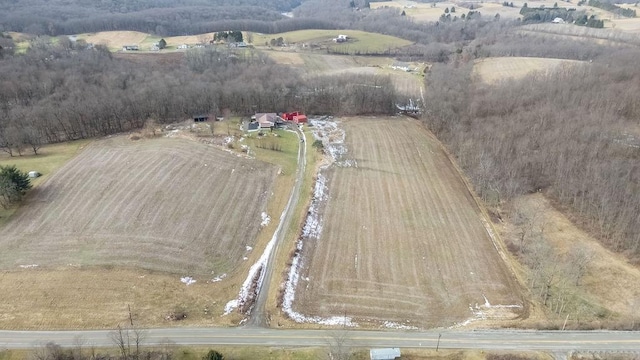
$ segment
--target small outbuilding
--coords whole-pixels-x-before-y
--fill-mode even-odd
[[[381,348],[377,349],[370,349],[370,360],[393,360],[401,358],[401,353],[400,348]]]
[[[209,118],[208,115],[197,115],[193,117],[193,121],[196,122],[204,122],[208,121]]]
[[[41,174],[37,171],[29,171],[28,175],[30,179],[31,178],[37,178],[41,176]]]

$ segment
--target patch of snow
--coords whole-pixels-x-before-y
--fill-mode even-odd
[[[295,297],[295,289],[300,279],[307,280],[309,279],[300,277],[299,272],[302,267],[301,253],[303,246],[302,240],[298,240],[296,246],[296,253],[293,258],[291,266],[289,270],[287,281],[286,280],[282,307],[283,311],[293,320],[299,323],[314,323],[323,325],[334,326],[340,325],[341,326],[357,327],[358,326],[351,317],[339,316],[328,317],[308,316],[297,312],[292,308]]]
[[[270,222],[271,218],[269,216],[266,212],[263,212],[261,213],[262,221],[260,225],[262,227],[263,227],[267,226]]]
[[[244,256],[246,257],[243,257],[243,259],[244,261],[248,260],[248,257]]]
[[[238,299],[234,299],[230,301],[225,305],[225,309],[224,314],[226,315],[230,313],[235,309],[238,307],[239,301]]]
[[[29,268],[35,268],[39,266],[38,264],[30,264],[26,265],[19,265],[20,268],[28,269]]]
[[[257,280],[257,285],[255,289],[255,294],[259,293],[264,276],[264,268],[267,262],[269,256],[275,244],[279,231],[277,229],[258,260],[250,268],[247,277],[243,283],[236,299],[231,300],[226,304],[224,314],[222,315],[227,315],[237,308],[241,304],[243,304],[250,300],[250,296],[252,284]],[[286,213],[286,208],[281,215],[281,222]]]
[[[484,304],[480,305],[477,303],[474,305],[469,304],[469,309],[473,316],[461,323],[456,324],[451,328],[459,327],[463,327],[468,325],[476,321],[488,319],[493,318],[502,318],[506,315],[503,311],[502,313],[498,310],[505,309],[515,309],[522,308],[522,305],[513,304],[511,305],[492,305],[484,294],[481,294],[484,300]]]
[[[282,307],[283,311],[293,320],[299,323],[313,323],[331,326],[343,326],[356,327],[359,325],[354,322],[352,318],[343,316],[324,317],[314,316],[307,316],[293,310],[293,303],[295,299],[295,290],[300,280],[309,282],[309,278],[301,277],[300,272],[303,267],[302,252],[304,246],[304,242],[313,239],[319,240],[322,229],[322,223],[319,212],[321,204],[328,199],[326,180],[325,176],[319,173],[315,182],[313,196],[311,202],[303,228],[301,236],[296,243],[296,248],[288,274],[285,286]]]
[[[311,119],[310,121],[313,126],[313,131],[312,133],[315,140],[319,140],[321,141],[326,152],[330,157],[333,163],[339,167],[357,167],[357,160],[344,158],[348,152],[346,145],[344,144],[346,136],[345,131],[339,127],[338,122],[334,121],[329,117],[325,117],[318,119]]]
[[[420,328],[413,326],[405,325],[394,322],[388,321],[384,321],[383,323],[383,327],[388,328],[402,330],[417,330]]]
[[[185,276],[180,278],[180,281],[188,286],[192,284],[196,283],[196,280],[189,276]]]
[[[234,137],[232,136],[228,136],[226,137],[225,137],[223,141],[225,145],[227,145],[232,142],[234,141]]]
[[[221,281],[228,276],[226,275],[228,274],[224,273],[222,274],[218,276],[217,276],[210,281],[212,282],[217,282]]]
[[[319,212],[320,205],[328,198],[326,193],[327,189],[326,180],[325,176],[319,173],[314,186],[314,192],[302,232],[302,237],[308,238],[310,237],[319,238],[322,230],[322,223]]]
[[[246,245],[245,248],[247,252],[251,251],[253,248],[250,246]]]

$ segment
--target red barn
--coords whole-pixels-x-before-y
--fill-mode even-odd
[[[287,121],[291,121],[297,124],[303,123],[307,123],[307,119],[306,115],[296,111],[297,112],[287,113],[283,113],[281,117],[285,120]]]

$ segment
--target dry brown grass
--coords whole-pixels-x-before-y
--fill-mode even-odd
[[[79,155],[34,190],[2,230],[0,245],[0,269],[17,269],[19,265],[37,264],[43,267],[55,267],[70,264],[86,266],[107,265],[133,266],[185,275],[212,275],[234,271],[247,253],[245,246],[254,246],[261,220],[260,213],[264,211],[276,171],[275,167],[257,161],[244,159],[196,142],[177,139],[161,139],[130,141],[122,136],[92,143]]]
[[[282,65],[297,66],[304,65],[304,61],[300,54],[295,52],[283,51],[276,51],[270,50],[272,51],[265,51],[266,54],[277,63]]]
[[[264,210],[276,168],[258,161],[245,159],[190,140],[180,139],[128,140],[126,135],[96,142],[33,190],[26,203],[0,232],[1,265],[4,270],[0,275],[0,328],[15,329],[84,328],[111,328],[128,319],[127,304],[131,305],[135,321],[142,326],[168,326],[178,324],[166,321],[165,316],[176,309],[186,309],[188,316],[180,325],[228,324],[238,320],[236,315],[221,317],[224,303],[236,296],[247,269],[259,255],[275,226],[275,221],[259,232],[260,211]],[[283,205],[277,199],[266,206],[268,214],[278,213]],[[189,287],[179,281],[182,275],[192,275],[198,281]],[[226,272],[229,276],[219,282],[210,280]],[[23,268],[16,266],[32,264],[39,267]],[[139,267],[160,270],[150,272]],[[247,252],[246,245],[256,249]]]
[[[493,304],[519,304],[518,289],[509,270],[498,253],[483,224],[482,215],[469,191],[437,141],[417,121],[404,118],[351,118],[344,121],[350,158],[357,160],[357,167],[332,167],[327,172],[329,190],[321,238],[307,243],[304,260],[307,265],[301,276],[309,281],[301,281],[296,294],[295,310],[304,314],[324,316],[347,314],[359,321],[389,321],[418,326],[449,326],[473,317],[468,306],[485,303],[484,295]]]
[[[548,200],[540,194],[535,194],[518,199],[519,206],[523,206],[529,209],[535,209],[544,216],[544,236],[559,254],[565,254],[575,246],[584,247],[594,256],[580,288],[585,293],[585,297],[591,299],[598,305],[620,315],[622,319],[627,319],[631,316],[636,315],[640,312],[640,269],[630,264],[624,256],[612,252],[606,249],[591,236],[575,226],[566,216],[552,206]]]
[[[84,34],[79,35],[78,38],[83,39],[89,43],[100,44],[105,45],[110,48],[120,48],[125,45],[134,45],[142,43],[149,35],[145,33],[134,31],[107,31],[103,32]]]
[[[633,33],[640,33],[640,18],[615,18],[611,20],[611,27],[617,30]]]
[[[103,267],[80,268],[69,266],[55,269],[41,269],[37,268],[17,271],[7,271],[0,273],[0,327],[4,329],[58,329],[81,328],[114,328],[118,325],[129,324],[128,306],[130,305],[135,326],[143,327],[212,325],[230,320],[221,316],[226,298],[221,298],[221,293],[231,297],[237,290],[225,282],[207,283],[204,278],[189,287],[182,283],[178,276],[134,269]],[[179,322],[166,320],[166,316],[177,309],[185,309],[188,318]]]
[[[168,44],[175,46],[181,45],[182,44],[193,45],[201,43],[208,43],[211,39],[212,41],[215,33],[204,33],[204,34],[169,37],[165,38]]]
[[[531,73],[537,71],[550,71],[561,66],[569,66],[581,63],[580,61],[548,58],[522,57],[498,57],[494,58],[488,58],[477,62],[474,67],[474,71],[484,83],[494,83],[508,79],[517,79],[522,78]]]

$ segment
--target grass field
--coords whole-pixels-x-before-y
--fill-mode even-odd
[[[135,143],[122,136],[92,143],[79,155],[34,190],[2,230],[0,268],[15,269],[20,265],[61,266],[68,265],[111,265],[132,266],[180,274],[219,274],[233,271],[247,254],[246,246],[253,246],[261,223],[260,212],[264,211],[276,169],[261,162],[242,159],[192,141],[173,139],[141,140]]]
[[[392,58],[382,57],[334,55],[314,53],[312,52],[298,52],[271,50],[264,50],[262,51],[275,61],[280,64],[291,66],[303,70],[305,74],[313,76],[316,75],[342,75],[353,74],[390,75],[398,93],[416,98],[420,93],[420,88],[423,82],[422,71],[424,64],[419,63],[415,63],[415,66],[418,70],[414,72],[406,72],[399,70],[393,70],[391,67],[394,61]]]
[[[321,238],[307,241],[303,261],[306,265],[301,274],[301,281],[296,292],[295,311],[310,316],[350,316],[360,323],[370,321],[379,324],[387,320],[404,325],[423,327],[450,326],[473,317],[470,307],[485,304],[520,304],[519,291],[508,268],[503,262],[484,226],[481,213],[465,185],[436,140],[415,120],[403,118],[351,118],[344,121],[349,159],[357,162],[357,166],[329,168],[325,173],[328,180],[328,202],[323,214]]]
[[[518,198],[516,202],[518,207],[530,212],[534,211],[543,216],[544,228],[544,234],[557,254],[562,255],[566,254],[576,246],[586,249],[592,258],[581,286],[577,288],[580,297],[589,303],[594,308],[602,307],[612,312],[621,319],[628,319],[633,316],[637,317],[640,311],[640,269],[632,264],[622,255],[611,252],[602,246],[599,242],[584,231],[575,226],[566,216],[556,209],[552,205],[541,193]],[[588,309],[571,309],[571,320],[580,317],[588,320],[586,314]]]
[[[121,50],[123,45],[141,45],[149,35],[145,33],[134,31],[106,31],[104,32],[81,34],[77,35],[77,39],[82,39],[89,43],[105,45],[112,51],[116,51]]]
[[[33,190],[27,202],[0,234],[0,249],[8,258],[17,253],[33,253],[46,261],[21,265],[40,265],[25,268],[1,262],[0,288],[9,290],[0,293],[0,329],[111,328],[128,322],[128,304],[132,310],[135,322],[142,327],[219,325],[233,324],[242,319],[235,314],[221,317],[225,303],[236,295],[250,265],[258,258],[277,225],[273,219],[254,236],[250,233],[261,221],[261,209],[274,218],[282,211],[294,179],[298,141],[295,133],[277,132],[262,139],[252,137],[240,142],[236,123],[212,122],[215,138],[195,136],[190,132],[178,133],[178,138],[130,141],[121,136],[91,144],[77,157]],[[54,188],[73,191],[80,182],[103,184],[143,177],[146,173],[146,188],[140,188],[131,180],[130,197],[124,190],[116,194],[92,185],[83,190],[91,193],[69,199],[68,193],[42,198]],[[128,208],[139,208],[142,216],[158,218],[165,215],[166,222],[150,224],[149,236],[145,240],[140,216],[127,218]],[[70,201],[68,210],[50,212],[51,221],[38,225],[26,218],[33,213],[37,222],[51,209],[53,200]],[[43,160],[63,157],[54,150],[70,151],[74,143],[43,147]],[[234,149],[225,153],[214,146],[200,144],[219,141],[230,134],[235,136]],[[14,238],[29,238],[21,246],[7,246],[6,229],[11,229]],[[167,321],[166,315],[183,309],[189,317],[179,322]],[[58,237],[88,218],[96,219],[66,238]],[[282,151],[263,150],[257,146],[259,142],[278,142]],[[242,144],[251,146],[252,156],[261,161],[246,159],[239,151]],[[188,287],[180,281],[180,276],[191,275],[198,281]],[[203,257],[208,257],[204,264],[220,265],[218,269],[198,269]],[[89,180],[77,168],[84,167],[88,173],[100,169],[99,173]],[[18,235],[16,221],[32,229]],[[174,273],[144,270],[139,267],[167,270],[183,267]],[[34,248],[41,242],[50,240],[53,244],[44,244],[40,255]],[[149,249],[153,236],[162,232],[155,247]],[[132,243],[130,234],[144,240],[145,244]],[[161,191],[167,195],[165,203],[156,201]],[[72,211],[77,216],[72,219],[59,214]],[[97,233],[101,223],[114,226]],[[224,273],[224,267],[232,268],[235,260],[235,271]],[[114,167],[122,172],[105,175],[105,171],[112,171]],[[99,253],[100,246],[115,255]],[[84,215],[72,210],[83,206]],[[98,243],[111,235],[109,244]],[[60,247],[45,256],[45,252],[56,246]],[[241,257],[232,258],[237,249]],[[158,171],[166,174],[159,180]],[[215,278],[227,274],[219,282]],[[265,209],[264,198],[269,198]]]
[[[142,51],[150,50],[151,46],[162,38],[162,37],[145,33],[134,31],[104,31],[106,32],[88,33],[76,35],[78,39],[82,39],[90,43],[106,45],[111,51],[120,51],[124,45],[139,45]],[[173,49],[182,44],[193,45],[207,41],[213,38],[213,33],[206,33],[205,34],[169,37],[164,37],[167,44],[167,49]]]
[[[513,2],[515,7],[508,7],[502,6],[502,2],[486,2],[456,1],[438,2],[434,7],[432,3],[417,2],[408,0],[396,0],[391,1],[373,2],[370,4],[372,9],[379,9],[387,7],[391,8],[395,8],[400,11],[404,11],[407,16],[418,22],[434,22],[439,21],[441,15],[445,14],[445,9],[454,7],[456,11],[451,13],[451,17],[456,16],[460,18],[462,14],[466,14],[470,9],[469,4],[473,3],[475,10],[479,11],[484,16],[494,16],[499,13],[502,19],[513,19],[521,17],[519,11],[525,1],[519,1]],[[554,2],[549,0],[539,1],[528,1],[528,7],[544,5],[552,8]]]
[[[525,57],[498,57],[494,58],[487,58],[475,63],[474,71],[484,83],[494,83],[503,80],[510,79],[518,79],[524,77],[529,74],[536,71],[550,71],[562,66],[569,66],[572,64],[580,64],[580,61],[560,59]]]
[[[270,43],[270,39],[275,39],[282,37],[286,43],[290,45],[315,44],[320,47],[351,54],[356,54],[377,53],[406,46],[412,44],[410,41],[391,36],[361,31],[355,30],[301,30],[276,34],[254,34],[253,44],[260,46]],[[349,41],[341,44],[335,43],[331,40],[340,34],[349,36]]]
[[[17,156],[11,157],[5,153],[0,153],[0,166],[9,166],[14,165],[20,170],[24,172],[28,172],[32,170],[38,171],[42,176],[31,180],[31,184],[36,187],[49,177],[56,170],[74,156],[90,142],[85,140],[76,141],[57,144],[45,145],[38,151],[39,155],[35,155],[31,152],[25,151],[23,156]],[[18,207],[13,207],[6,209],[0,207],[0,226],[2,226]]]

